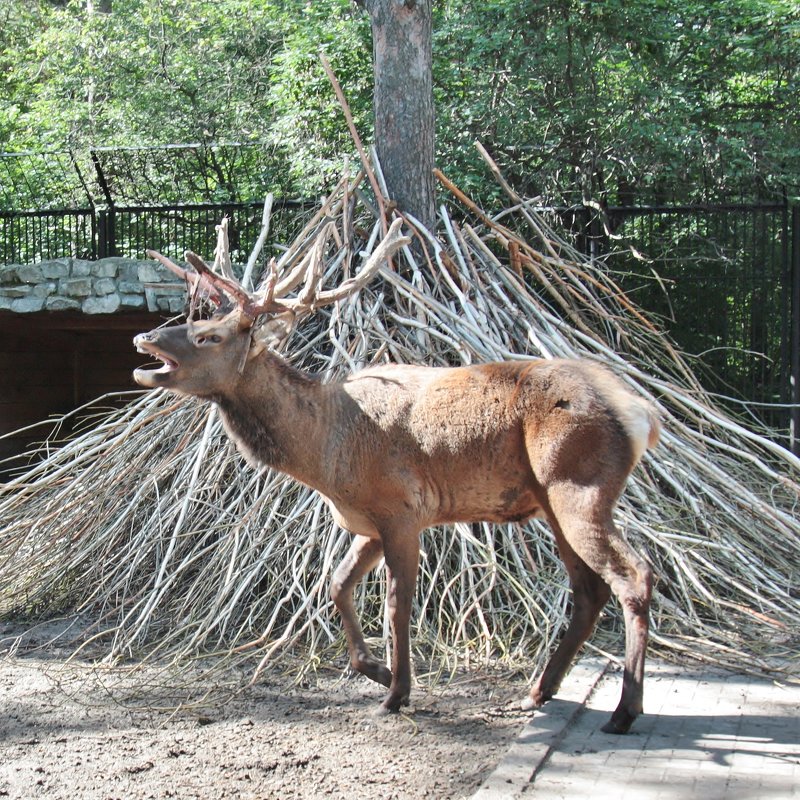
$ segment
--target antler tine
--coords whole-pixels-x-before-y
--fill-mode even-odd
[[[313,250],[310,250],[287,275],[276,283],[274,293],[274,298],[281,298],[296,288],[302,281],[307,272],[309,266],[309,262],[313,254]]]
[[[279,281],[278,266],[273,258],[270,263],[270,273],[259,293],[260,297],[253,306],[255,314],[268,312],[297,311],[304,309],[310,310],[315,307],[319,284],[322,278],[323,254],[328,238],[332,235],[338,239],[335,223],[330,220],[320,232],[313,246],[290,272]],[[282,299],[304,281],[305,285],[298,297],[293,299]]]
[[[145,255],[157,261],[188,284],[193,292],[200,288],[207,292],[211,301],[217,305],[221,305],[223,301],[223,297],[214,285],[204,280],[202,276],[184,269],[157,251],[147,250]]]
[[[318,238],[291,270],[276,282],[273,294],[274,298],[282,298],[298,287],[308,275],[311,260],[315,257],[319,244],[319,236],[329,236],[329,226],[334,223],[330,221],[323,226],[322,231],[318,234]],[[338,233],[334,226],[333,231],[338,241]],[[276,264],[275,271],[280,272],[280,265]]]
[[[215,258],[214,265],[225,278],[234,279],[234,275],[230,256],[228,228],[229,226],[229,217],[224,216],[219,225],[216,226],[217,236],[217,244],[215,250]]]
[[[370,281],[386,260],[402,247],[411,243],[411,238],[400,233],[403,222],[402,218],[397,218],[392,223],[387,233],[356,275],[345,281],[336,288],[318,293],[314,301],[313,307],[317,308],[334,303],[359,290]]]
[[[247,315],[255,320],[259,315],[269,312],[279,312],[287,310],[285,306],[275,299],[275,290],[278,279],[278,270],[277,263],[273,257],[269,264],[269,275],[263,283],[263,288],[254,296],[250,300],[244,310]]]
[[[147,257],[156,260],[169,270],[188,283],[196,282],[197,276],[178,266],[168,258],[157,251],[147,249],[146,252]]]
[[[329,238],[335,231],[335,223],[329,221],[319,234],[313,248],[303,287],[297,298],[298,305],[303,308],[307,307],[312,308],[316,305],[315,300],[319,293],[319,286],[322,279],[325,247]]]
[[[188,250],[184,252],[184,256],[187,262],[191,264],[194,269],[200,274],[208,275],[212,274],[216,275],[213,270],[205,261],[202,257],[192,251]]]
[[[247,310],[253,303],[253,298],[235,281],[224,277],[214,272],[201,257],[191,251],[185,251],[185,258],[203,278],[218,291],[228,295],[246,313],[251,316]]]
[[[269,276],[266,281],[263,292],[263,303],[272,303],[275,296],[278,283],[278,268],[275,258],[271,258],[269,264]]]

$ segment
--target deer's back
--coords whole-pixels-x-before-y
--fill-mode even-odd
[[[357,471],[370,476],[372,493],[408,493],[403,501],[431,518],[428,523],[463,520],[509,521],[527,518],[540,512],[547,484],[563,475],[580,482],[597,482],[620,488],[647,441],[649,413],[647,406],[608,371],[589,362],[566,360],[535,360],[450,368],[392,365],[370,368],[351,377],[342,385],[355,416],[361,420],[345,459],[358,463]]]
[[[648,406],[606,369],[588,361],[558,359],[502,362],[455,368],[436,368],[407,365],[389,365],[370,368],[354,374],[343,385],[348,396],[369,419],[382,430],[397,435],[410,435],[425,454],[443,451],[453,454],[522,425],[530,432],[540,430],[554,437],[562,428],[565,433],[577,426],[608,425],[620,430],[629,438],[647,441]]]

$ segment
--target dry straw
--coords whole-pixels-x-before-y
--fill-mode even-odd
[[[602,265],[585,259],[551,229],[533,207],[511,193],[512,206],[491,218],[439,173],[447,204],[440,209],[441,239],[417,228],[417,245],[406,248],[360,293],[309,319],[294,333],[288,355],[294,363],[332,380],[354,369],[387,360],[435,365],[465,364],[512,358],[579,356],[604,362],[661,409],[665,426],[661,443],[634,473],[618,509],[617,523],[654,565],[653,646],[664,654],[689,655],[741,668],[795,672],[800,612],[799,460],[768,437],[726,414],[705,391],[667,337],[628,300]],[[244,666],[249,677],[288,655],[300,673],[343,651],[342,634],[326,589],[332,569],[347,550],[349,535],[335,526],[318,495],[277,473],[247,467],[228,442],[213,406],[155,391],[135,396],[124,408],[95,417],[81,434],[59,447],[48,447],[44,459],[0,489],[0,613],[6,616],[77,614],[83,620],[82,638],[112,662],[134,655],[171,663],[210,657],[213,665]],[[566,620],[568,585],[546,526],[530,525],[458,525],[426,532],[414,614],[418,667],[498,659],[533,671],[541,664]],[[321,252],[326,286],[336,285],[354,273],[381,237],[387,221],[377,209],[389,209],[379,170],[367,160],[356,178],[346,175],[278,260],[282,274]],[[385,639],[381,572],[367,579],[356,594],[359,609],[372,636]],[[619,631],[619,610],[612,603],[601,628]]]

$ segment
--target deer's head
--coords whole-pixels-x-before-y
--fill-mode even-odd
[[[302,260],[283,277],[279,277],[278,267],[273,259],[268,276],[259,292],[250,293],[231,277],[225,277],[214,272],[200,257],[187,251],[186,258],[193,270],[183,269],[158,253],[147,251],[149,255],[187,282],[191,301],[187,323],[158,329],[134,337],[136,349],[162,362],[159,368],[140,368],[134,371],[134,381],[146,388],[164,388],[178,393],[211,398],[233,390],[243,374],[248,361],[287,337],[297,318],[354,293],[371,278],[385,260],[411,239],[400,234],[401,220],[397,219],[358,273],[335,289],[320,291],[324,249],[333,230],[331,222],[322,230],[315,245]],[[216,308],[209,319],[192,319],[202,297]],[[285,296],[300,286],[296,297]]]
[[[164,388],[184,394],[199,396],[213,396],[233,387],[241,374],[240,370],[250,353],[252,342],[249,328],[242,328],[240,315],[236,311],[224,314],[215,314],[210,319],[188,322],[178,326],[162,328],[138,335],[134,340],[137,350],[162,362],[161,368],[144,367],[134,370],[134,378],[139,385],[148,388]]]

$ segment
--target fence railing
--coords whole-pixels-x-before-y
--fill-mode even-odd
[[[0,264],[23,264],[68,257],[92,260],[113,256],[144,258],[146,249],[156,249],[173,258],[181,258],[185,249],[204,253],[215,240],[215,227],[225,215],[230,219],[229,233],[232,259],[245,260],[259,232],[262,219],[263,201],[213,204],[208,203],[167,206],[128,206],[108,208],[57,209],[45,211],[0,212]],[[294,230],[301,226],[304,213],[312,204],[294,200],[274,201],[270,227],[272,240],[283,243],[292,239]]]
[[[114,255],[140,258],[148,248],[162,249],[175,256],[187,249],[205,250],[209,241],[214,241],[214,227],[223,215],[230,216],[235,258],[239,240],[243,246],[254,240],[251,230],[260,225],[262,203],[267,190],[285,199],[293,194],[284,180],[270,149],[263,144],[194,144],[131,148],[95,148],[84,151],[0,153],[0,263],[28,263],[65,257],[96,259]],[[282,199],[274,204],[273,227],[277,240],[285,240],[306,203]]]

